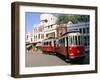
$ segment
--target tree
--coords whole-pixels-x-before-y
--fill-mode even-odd
[[[59,24],[68,23],[70,21],[72,21],[72,23],[85,22],[89,21],[89,15],[78,15],[66,14],[60,14],[59,16],[58,14],[58,19],[57,23]]]

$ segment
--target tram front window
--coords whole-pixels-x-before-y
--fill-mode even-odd
[[[80,45],[80,36],[78,36],[78,45]]]
[[[64,47],[65,43],[65,38],[63,38],[62,40],[62,44]]]
[[[68,45],[72,44],[69,42],[71,42],[70,37],[69,35],[68,38]]]
[[[54,46],[56,46],[56,41],[54,39]]]
[[[51,42],[49,42],[50,47],[51,46]]]
[[[65,44],[65,38],[63,38],[59,40],[59,45],[64,46]]]
[[[75,36],[75,43],[77,46],[77,36]]]

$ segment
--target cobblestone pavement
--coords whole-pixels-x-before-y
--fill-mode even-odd
[[[34,51],[34,53],[31,49],[30,52],[29,50],[27,54],[26,52],[26,67],[33,67],[46,66],[58,66],[65,65],[69,65],[71,64],[66,62],[54,55],[43,54],[41,50]]]

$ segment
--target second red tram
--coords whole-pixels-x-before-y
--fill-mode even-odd
[[[55,50],[56,46],[55,48],[56,43],[56,39],[50,38],[52,39],[47,39],[43,40],[43,45],[42,50],[44,53],[47,52],[49,53],[53,52],[54,54]]]

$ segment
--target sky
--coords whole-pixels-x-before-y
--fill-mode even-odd
[[[40,23],[40,15],[44,13],[41,13],[37,12],[39,13],[35,12],[26,12],[25,15],[25,21],[26,25],[25,23],[26,27],[26,32],[32,32],[33,26]],[[54,14],[52,15],[57,16],[57,14]]]
[[[26,32],[32,32],[33,26],[39,24],[40,22],[40,15],[44,13],[34,12],[26,12],[25,15],[25,22]],[[50,13],[57,17],[60,15],[57,13]]]
[[[35,25],[36,25],[40,23],[40,15],[44,13],[34,12],[26,12],[25,15],[25,22],[26,32],[32,32],[32,30],[34,26]],[[52,14],[57,17],[58,17],[59,14],[57,13],[49,13]]]
[[[25,13],[25,18],[26,28],[26,32],[32,32],[32,30],[33,26],[40,23],[40,15],[41,13],[28,12]]]

